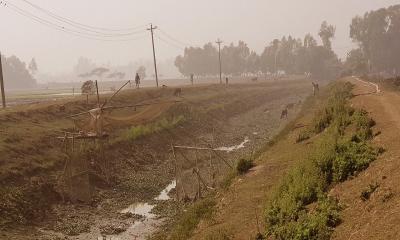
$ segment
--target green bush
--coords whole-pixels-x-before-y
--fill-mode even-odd
[[[254,166],[253,161],[249,159],[241,158],[238,162],[236,166],[236,169],[238,174],[244,174]]]
[[[341,182],[347,180],[348,177],[353,175],[367,168],[371,162],[375,160],[378,154],[377,150],[369,146],[368,146],[366,142],[361,142],[359,143],[351,141],[347,141],[337,145],[336,150],[336,156],[333,162],[332,168],[333,178],[333,182]]]

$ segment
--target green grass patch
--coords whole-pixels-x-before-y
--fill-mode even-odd
[[[160,132],[164,130],[172,129],[179,125],[185,123],[186,119],[183,115],[179,115],[179,116],[171,118],[172,119],[164,118],[156,122],[144,125],[140,125],[132,127],[126,132],[126,139],[132,141],[151,134]]]
[[[266,210],[266,231],[268,235],[278,239],[329,239],[333,230],[340,222],[340,207],[335,199],[329,198],[326,193],[332,185],[346,180],[350,177],[367,168],[371,162],[375,160],[379,151],[370,146],[368,142],[372,135],[371,127],[375,124],[364,111],[356,111],[347,104],[351,94],[351,85],[347,83],[337,83],[329,88],[329,97],[322,104],[322,110],[318,111],[309,130],[316,134],[321,133],[316,141],[315,146],[309,156],[292,169],[284,179],[268,204]],[[305,139],[310,136],[305,134],[301,139]],[[371,132],[371,135],[365,134]]]
[[[197,202],[187,210],[176,224],[172,232],[170,239],[173,240],[185,240],[189,238],[200,221],[202,219],[210,218],[212,214],[214,208],[216,204],[214,200],[210,198],[206,198]]]

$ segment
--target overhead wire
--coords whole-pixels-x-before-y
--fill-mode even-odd
[[[167,45],[168,45],[177,49],[181,50],[185,50],[185,48],[177,45],[165,39],[160,37],[159,35],[155,34],[154,35],[155,37]]]
[[[19,0],[24,2],[30,6],[36,9],[61,22],[69,25],[73,27],[78,28],[82,30],[106,36],[123,36],[132,35],[137,33],[137,31],[133,31],[131,30],[136,30],[142,28],[144,28],[147,24],[142,25],[134,27],[128,28],[115,29],[99,27],[92,26],[85,24],[80,23],[75,21],[68,18],[63,17],[51,11],[37,5],[27,0]]]
[[[189,44],[179,40],[177,38],[173,37],[169,34],[165,32],[165,31],[160,28],[158,28],[159,32],[164,35],[164,36],[177,43],[180,45],[182,45],[186,47],[188,47],[192,45],[193,44]]]
[[[94,34],[91,34],[79,31],[62,26],[42,18],[35,15],[25,10],[24,10],[13,4],[8,1],[3,1],[7,3],[6,4],[5,7],[33,21],[54,29],[71,34],[77,36],[93,40],[106,41],[128,41],[137,40],[142,38],[144,37],[132,38],[114,38],[116,37],[112,38],[106,36],[102,36]],[[146,32],[144,30],[140,32],[143,34]]]

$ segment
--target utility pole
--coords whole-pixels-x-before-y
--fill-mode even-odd
[[[156,62],[156,58],[154,42],[154,34],[153,30],[157,29],[157,26],[152,27],[154,26],[151,24],[150,23],[150,28],[146,29],[149,30],[151,33],[152,43],[153,53],[154,65],[156,81],[157,89],[159,85],[158,80],[157,66]]]
[[[221,55],[221,43],[223,43],[219,38],[216,43],[218,44],[219,54],[219,66],[220,80],[220,84],[222,84],[222,70]]]
[[[3,75],[2,68],[1,53],[0,54],[0,85],[2,97],[2,104],[3,108],[6,108],[5,91],[4,88],[4,84]]]

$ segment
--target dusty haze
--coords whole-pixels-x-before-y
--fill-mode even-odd
[[[139,60],[148,61],[152,58],[150,35],[145,29],[145,24],[152,22],[173,37],[185,43],[193,45],[202,45],[219,37],[226,42],[236,42],[243,39],[253,49],[259,52],[274,38],[290,34],[297,37],[302,37],[309,32],[316,36],[322,20],[326,20],[337,27],[336,37],[333,44],[334,49],[340,57],[345,56],[346,52],[353,46],[349,37],[349,25],[352,18],[367,11],[399,3],[399,0],[337,0],[333,1],[323,0],[284,0],[280,1],[262,0],[241,1],[237,0],[202,1],[184,0],[164,0],[142,1],[132,0],[100,1],[90,0],[82,1],[34,0],[33,3],[78,22],[99,27],[134,27],[143,25],[139,30],[144,32],[132,37],[140,39],[124,42],[104,42],[77,37],[42,25],[20,15],[3,6],[0,7],[0,49],[4,55],[16,55],[27,63],[34,56],[38,63],[40,73],[49,73],[54,74],[70,72],[80,56],[84,56],[94,60],[98,64],[122,65]],[[183,45],[176,45],[167,44],[156,39],[156,51],[160,61],[171,59],[182,53]],[[26,10],[33,10],[21,0],[9,0],[14,4]]]

